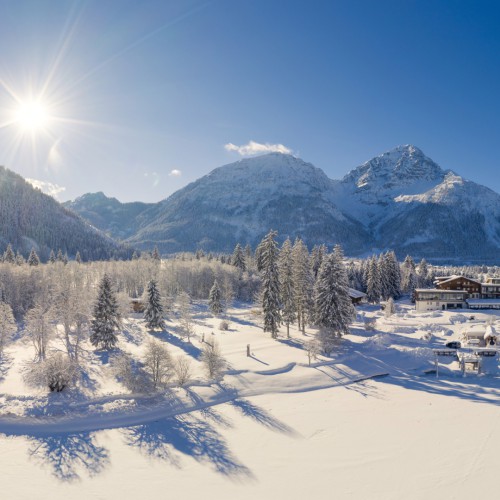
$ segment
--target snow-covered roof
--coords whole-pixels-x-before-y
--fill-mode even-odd
[[[486,306],[493,305],[500,305],[500,299],[467,299],[466,301],[469,305],[473,306],[474,305],[482,305]]]
[[[419,292],[427,292],[446,293],[452,293],[463,294],[467,292],[463,290],[448,290],[438,289],[434,288],[434,289],[421,288],[417,288],[416,291]]]
[[[485,332],[484,337],[485,340],[491,337],[497,337],[498,335],[495,329],[492,325],[488,325]]]
[[[459,276],[452,276],[447,279],[438,282],[441,284],[441,285],[454,280],[459,279],[463,279],[474,282],[475,283],[479,285],[481,284],[480,282],[476,280],[462,275],[457,275]]]
[[[362,298],[366,297],[366,294],[362,292],[352,288],[349,288],[349,296],[352,298]]]

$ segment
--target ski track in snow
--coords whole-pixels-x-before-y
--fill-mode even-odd
[[[359,373],[344,365],[333,362],[319,362],[309,366],[297,363],[290,363],[280,368],[265,371],[235,370],[229,372],[224,379],[224,386],[220,385],[210,388],[219,390],[204,399],[200,397],[195,404],[173,396],[169,400],[153,405],[142,404],[139,408],[89,414],[82,413],[61,416],[23,417],[0,417],[0,433],[13,436],[28,435],[40,436],[81,432],[90,432],[116,428],[131,427],[204,409],[244,398],[273,393],[293,393],[313,391],[349,385],[372,378],[388,375],[388,372],[381,370],[374,363],[369,373]],[[68,406],[75,409],[122,400],[136,400],[151,401],[162,395],[150,397],[126,394],[100,397],[95,399],[70,405]],[[314,370],[314,376],[308,378],[278,380],[273,383],[267,383],[265,379],[287,374],[296,369],[305,369]],[[235,386],[226,385],[233,374],[240,376],[244,373],[250,376],[250,388],[237,388],[243,384],[236,379]],[[329,373],[318,370],[318,368],[328,369]],[[191,385],[189,389],[194,389],[196,385]],[[200,384],[199,388],[208,388]]]

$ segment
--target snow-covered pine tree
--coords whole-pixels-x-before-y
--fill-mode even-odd
[[[40,264],[40,260],[34,248],[32,248],[27,261],[29,266],[37,266]]]
[[[241,245],[238,243],[235,248],[232,255],[232,259],[231,262],[233,266],[237,268],[242,272],[246,271],[246,266],[245,257]]]
[[[75,256],[75,260],[79,265],[81,262],[81,256],[79,251],[77,251]]]
[[[5,253],[4,251],[3,262],[11,264],[15,264],[16,260],[14,252],[10,243],[7,246]]]
[[[322,262],[323,256],[322,250],[320,246],[316,245],[312,248],[311,255],[311,261],[312,271],[314,278],[315,279],[316,279]]]
[[[161,259],[161,257],[157,246],[155,246],[151,254],[152,259],[156,261],[160,261]]]
[[[399,263],[396,256],[394,251],[387,251],[384,257],[388,278],[389,290],[389,296],[394,299],[398,299],[401,295],[401,273]]]
[[[411,256],[407,255],[401,267],[401,286],[402,292],[406,294],[411,293],[410,280],[414,283],[416,282],[416,275],[415,264]]]
[[[215,279],[212,287],[209,293],[209,308],[212,314],[217,317],[223,312],[222,298],[222,294],[220,289],[218,283],[217,279]]]
[[[151,329],[160,328],[165,328],[165,324],[163,318],[163,306],[162,306],[160,293],[158,289],[158,285],[156,280],[153,279],[149,281],[147,288],[147,304],[144,313],[144,317],[147,327]]]
[[[380,287],[380,298],[383,300],[387,300],[390,295],[390,272],[387,259],[384,254],[380,254],[378,258],[377,265],[379,277]]]
[[[279,255],[279,273],[281,297],[282,317],[287,329],[287,337],[290,337],[289,329],[290,325],[295,321],[296,317],[294,294],[293,278],[292,246],[289,238],[287,238],[281,248]]]
[[[64,257],[61,249],[59,249],[57,253],[57,255],[56,259],[58,262],[62,262],[64,261]]]
[[[248,270],[252,265],[253,259],[253,257],[252,249],[250,245],[251,244],[247,244],[245,247],[244,251],[245,253],[245,263]]]
[[[92,345],[108,350],[114,347],[118,340],[116,332],[120,325],[120,318],[118,310],[118,303],[115,293],[112,288],[112,284],[109,277],[106,273],[100,282],[97,300],[95,304],[93,313],[94,318],[91,322],[91,328],[92,332],[90,338]]]
[[[294,243],[292,250],[294,294],[295,308],[297,313],[298,325],[304,335],[305,333],[305,325],[312,309],[312,300],[314,280],[311,269],[309,254],[307,248],[301,239],[297,238]]]
[[[17,266],[22,266],[25,262],[25,260],[21,253],[18,250],[16,254],[15,262]]]
[[[426,287],[428,286],[427,282],[428,266],[427,261],[423,257],[419,264],[417,270],[418,282],[418,286],[421,287]]]
[[[367,269],[367,298],[369,302],[374,303],[379,303],[381,294],[380,287],[381,289],[377,260],[374,255],[370,260]]]
[[[52,265],[53,264],[56,262],[56,257],[54,251],[55,250],[51,250],[50,252],[49,261]]]
[[[277,338],[279,327],[281,323],[280,304],[280,292],[278,266],[278,250],[275,238],[278,232],[271,230],[264,238],[259,245],[259,255],[258,259],[261,277],[262,301],[262,307],[264,318],[264,331],[271,333],[272,338]]]
[[[351,299],[349,295],[349,290],[347,274],[338,249],[332,253],[324,257],[314,289],[314,322],[322,331],[320,338],[326,351],[331,345],[331,341],[336,337],[349,332],[349,325],[352,321],[354,310]]]

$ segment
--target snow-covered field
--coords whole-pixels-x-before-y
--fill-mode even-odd
[[[309,367],[303,344],[312,338],[313,329],[304,336],[293,326],[288,340],[283,327],[278,342],[260,330],[260,317],[248,307],[240,306],[230,311],[230,330],[224,333],[217,329],[220,321],[207,314],[205,304],[196,304],[196,335],[191,345],[178,336],[178,323],[169,321],[166,330],[153,335],[167,343],[172,354],[191,358],[195,381],[186,389],[173,388],[154,395],[131,394],[111,376],[106,355],[87,350],[88,377],[78,390],[52,395],[25,386],[22,376],[23,363],[33,357],[32,347],[18,340],[7,349],[0,370],[0,422],[2,499],[47,498],[101,499],[156,498],[305,498],[401,499],[466,498],[482,493],[494,498],[500,442],[500,377],[495,374],[462,376],[457,366],[441,367],[439,378],[424,371],[433,367],[432,349],[450,340],[459,340],[462,332],[471,322],[450,322],[457,312],[416,313],[410,305],[400,304],[398,314],[386,319],[374,305],[361,307],[351,334],[340,340],[332,358],[320,357]],[[216,338],[228,363],[228,371],[219,385],[206,382],[199,359],[203,334],[206,342]],[[126,318],[118,347],[139,358],[149,334],[139,316]],[[500,319],[495,312],[474,313],[476,324]],[[377,317],[376,330],[366,332],[362,318]],[[251,356],[245,355],[249,343]]]

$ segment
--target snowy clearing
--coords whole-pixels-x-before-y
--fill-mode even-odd
[[[288,340],[282,327],[278,341],[261,331],[261,317],[244,304],[229,311],[229,331],[218,330],[220,319],[211,318],[205,303],[197,303],[192,344],[179,337],[177,321],[168,321],[164,331],[149,332],[139,314],[126,318],[118,349],[140,358],[147,338],[153,336],[167,344],[173,356],[185,356],[192,361],[193,379],[185,388],[173,387],[150,394],[132,394],[109,373],[109,356],[86,345],[87,376],[77,389],[47,396],[46,391],[25,386],[21,371],[33,354],[31,346],[19,340],[6,349],[0,372],[0,429],[3,453],[4,498],[130,498],[162,495],[163,491],[189,499],[204,494],[210,498],[301,498],[305,495],[323,497],[335,491],[335,498],[385,499],[466,498],[480,489],[489,492],[497,485],[493,468],[500,439],[497,410],[500,399],[500,378],[496,375],[463,374],[448,360],[440,366],[440,378],[424,372],[434,367],[433,349],[460,338],[471,322],[456,322],[456,312],[416,313],[409,304],[398,304],[398,313],[386,319],[376,306],[362,306],[349,335],[339,341],[331,358],[320,356],[309,366],[304,344],[316,333],[308,329],[305,336],[293,326]],[[207,343],[216,338],[229,365],[222,382],[209,384],[199,361],[204,338]],[[475,314],[474,324],[500,321],[494,310]],[[364,325],[367,318],[377,318],[374,331],[366,331]]]

